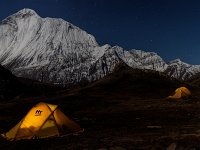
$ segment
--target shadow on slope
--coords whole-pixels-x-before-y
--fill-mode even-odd
[[[0,101],[11,99],[18,94],[22,92],[22,86],[20,82],[18,81],[17,77],[13,76],[11,72],[4,68],[5,67],[0,66]]]
[[[23,78],[19,78],[13,75],[10,71],[6,69],[2,66],[0,66],[0,101],[5,101],[12,100],[15,96],[15,98],[19,99],[23,97],[37,96],[42,95],[51,95],[55,94],[55,92],[63,88],[58,86],[47,84],[41,83],[37,81],[32,80]]]
[[[76,92],[76,94],[84,93],[84,95],[96,95],[94,94],[108,96],[112,94],[116,96],[135,96],[151,98],[164,98],[174,91],[174,89],[175,89],[181,86],[189,86],[189,85],[173,78],[171,78],[162,73],[154,71],[146,70],[134,69],[121,62],[115,68],[114,72],[100,80],[89,85],[84,88],[81,88],[76,91],[77,90],[71,91],[73,92],[71,93]]]

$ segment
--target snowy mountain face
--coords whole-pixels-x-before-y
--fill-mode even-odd
[[[88,34],[84,31],[73,25],[61,19],[43,18],[39,17],[33,10],[28,9],[24,9],[7,18],[1,22],[0,29],[0,60],[1,64],[12,70],[12,72],[18,76],[22,76],[39,80],[43,80],[47,82],[63,82],[63,80],[74,80],[75,77],[78,82],[80,77],[81,78],[85,76],[89,68],[88,67],[96,58],[91,54],[98,45],[93,36]]]
[[[184,79],[191,77],[195,73],[200,72],[199,66],[193,66],[183,63],[175,61],[168,64],[165,63],[160,56],[152,52],[146,52],[139,50],[133,50],[127,51],[120,47],[116,46],[112,47],[109,45],[99,46],[94,37],[86,32],[77,27],[72,24],[61,19],[49,18],[42,18],[34,11],[30,9],[23,9],[0,22],[0,63],[14,73],[17,76],[34,79],[44,82],[64,84],[76,84],[82,81],[93,81],[99,79],[112,72],[116,64],[121,60],[131,67],[135,68],[155,70],[158,71],[165,72],[172,77]]]
[[[169,76],[183,80],[186,80],[191,78],[195,75],[200,72],[200,65],[190,65],[181,61],[180,59],[175,59],[177,60],[174,60],[170,62],[169,63],[167,69],[165,70],[166,74],[170,75]]]

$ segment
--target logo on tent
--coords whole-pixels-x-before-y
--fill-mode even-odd
[[[35,115],[36,116],[40,116],[42,112],[41,110],[36,110]]]

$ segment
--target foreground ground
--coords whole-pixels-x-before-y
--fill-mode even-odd
[[[33,105],[41,101],[58,104],[61,110],[67,115],[71,117],[85,129],[85,132],[78,135],[73,135],[62,137],[57,137],[48,139],[26,140],[13,142],[9,142],[1,138],[0,141],[0,149],[11,150],[19,149],[40,150],[52,149],[92,150],[96,149],[107,150],[139,149],[152,150],[156,149],[181,150],[183,149],[190,150],[200,149],[200,93],[198,87],[191,87],[192,97],[188,99],[177,101],[169,100],[165,98],[180,84],[176,82],[171,83],[166,79],[149,75],[146,81],[146,77],[136,76],[132,77],[129,71],[123,74],[119,74],[107,78],[102,81],[93,84],[85,88],[78,88],[69,91],[63,90],[54,95],[49,95],[37,97],[17,97],[10,101],[0,102],[0,109],[1,113],[0,118],[0,132],[2,133],[8,130],[16,124],[27,112]]]

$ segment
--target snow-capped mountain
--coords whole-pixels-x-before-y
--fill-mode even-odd
[[[112,47],[107,44],[103,46],[99,46],[94,37],[83,30],[68,22],[62,19],[50,18],[41,18],[34,10],[28,9],[23,9],[0,22],[0,63],[4,66],[12,71],[15,75],[50,83],[75,84],[84,81],[91,81],[96,80],[112,72],[117,63],[122,60],[128,65],[134,68],[147,69],[165,72],[173,77],[184,79],[189,77],[197,72],[200,72],[199,66],[182,65],[182,63],[172,62],[169,65],[164,62],[160,56],[152,52],[146,52],[139,50],[133,50],[127,51],[120,47],[116,46]]]
[[[89,68],[88,67],[92,61],[95,61],[95,55],[92,56],[92,53],[98,45],[93,36],[89,34],[75,26],[61,19],[46,18],[42,18],[37,15],[35,11],[28,9],[24,9],[7,18],[1,22],[0,29],[0,60],[1,64],[12,70],[12,72],[18,76],[28,77],[40,80],[44,80],[47,82],[55,81],[53,82],[63,82],[63,80],[69,81],[76,78],[78,82],[80,78],[84,77],[86,73]]]
[[[191,65],[183,62],[179,59],[175,59],[175,60],[169,62],[167,69],[165,71],[169,76],[183,80],[189,79],[195,75],[200,72],[200,65]]]

